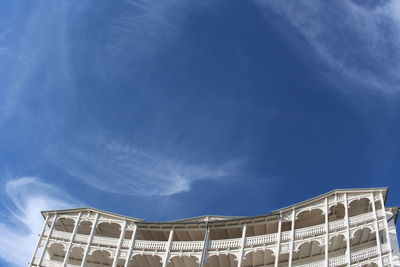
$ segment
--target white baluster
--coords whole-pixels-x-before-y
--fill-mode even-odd
[[[389,229],[388,225],[387,220],[386,210],[383,195],[381,190],[380,194],[380,198],[382,213],[383,211],[384,221],[385,231],[387,243],[387,247],[389,252],[389,256],[390,266],[393,266],[392,252],[392,248],[391,243]]]
[[[325,267],[329,267],[329,249],[328,251],[329,245],[328,247],[329,241],[329,212],[328,199],[326,196],[325,201]]]

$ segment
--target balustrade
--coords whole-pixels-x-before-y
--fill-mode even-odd
[[[204,241],[174,241],[172,244],[171,250],[202,250],[203,248]]]
[[[235,248],[240,247],[241,239],[242,238],[235,238],[237,239],[232,239],[214,240],[210,240],[209,243],[209,249],[213,249],[230,248]]]
[[[208,240],[208,250],[237,248],[241,246],[241,238],[236,238],[234,239]],[[277,242],[277,233],[255,236],[250,236],[246,238],[245,246],[255,246],[269,244]],[[135,242],[134,249],[138,249],[162,251],[166,251],[167,241],[136,240]],[[319,235],[325,233],[325,225],[323,224],[303,228],[295,229],[294,236],[297,239],[302,239],[306,237]],[[204,241],[173,241],[171,249],[176,251],[193,250],[203,250]],[[91,244],[110,247],[118,247],[118,239],[109,237],[94,236]],[[351,227],[374,219],[372,212],[367,213],[355,216],[349,218]],[[63,231],[53,230],[51,237],[58,239],[69,240],[71,234]],[[332,222],[329,223],[329,230],[332,231],[343,229],[345,225],[344,219],[343,219]],[[356,260],[359,258],[364,258],[365,253],[374,254],[373,248],[360,252],[352,253],[352,260]],[[86,243],[88,239],[88,235],[76,234],[74,242]],[[286,231],[281,233],[281,240],[286,241],[291,239],[291,231]],[[334,266],[338,264],[334,261],[345,262],[345,258],[334,258],[329,261],[329,266]],[[121,247],[128,248],[130,240],[124,239],[122,242]],[[378,218],[384,216],[384,210],[378,210],[377,212]],[[45,230],[43,235],[46,236],[49,234],[49,230]]]

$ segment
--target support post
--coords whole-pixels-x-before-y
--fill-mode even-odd
[[[94,222],[93,222],[91,231],[87,241],[87,246],[84,252],[84,255],[82,260],[81,267],[85,267],[86,263],[86,262],[90,248],[93,238],[96,228],[98,220],[99,214],[100,213],[96,213]]]
[[[329,267],[329,229],[329,212],[328,197],[326,197],[325,200],[325,249],[325,267]]]
[[[351,266],[351,252],[350,233],[350,227],[348,210],[348,206],[347,193],[344,193],[344,198],[345,214],[346,232],[347,232],[346,243],[346,254],[347,262],[348,266]]]
[[[37,252],[39,247],[45,231],[46,229],[47,224],[50,216],[48,215],[50,214],[47,214],[46,219],[41,232],[39,236],[39,240],[36,246],[35,247],[34,252],[29,264],[29,267],[32,267],[32,265],[34,262],[36,255]]]
[[[385,231],[387,243],[387,247],[389,252],[389,256],[390,266],[393,266],[392,252],[392,248],[391,244],[389,228],[388,227],[386,211],[385,205],[382,192],[381,190],[380,194],[380,198],[382,211],[384,216],[384,221]]]
[[[119,255],[123,241],[125,234],[127,223],[127,221],[125,220],[122,227],[121,232],[118,243],[114,258],[113,262],[112,267],[116,267],[118,263]]]
[[[378,249],[379,262],[378,266],[381,267],[385,266],[384,265],[382,256],[382,252],[380,236],[378,221],[377,213],[375,203],[374,195],[375,194],[371,193],[371,200],[373,213],[374,219],[375,231],[376,235],[377,251]]]
[[[167,267],[168,263],[169,256],[169,252],[171,248],[173,239],[174,231],[174,229],[171,229],[169,236],[169,237],[166,249],[165,255],[163,261],[162,267]]]
[[[53,218],[50,229],[49,230],[45,243],[43,247],[43,250],[39,259],[38,265],[36,266],[41,266],[43,258],[46,252],[46,249],[48,245],[50,237],[54,228],[55,223],[57,219],[57,213],[55,213],[53,217]]]
[[[277,267],[278,267],[279,263],[280,248],[281,238],[281,233],[282,217],[282,212],[279,216],[278,229],[277,244],[275,256],[275,262],[274,266]]]
[[[205,236],[203,244],[202,256],[200,262],[200,267],[204,267],[206,263],[207,253],[208,246],[208,242],[211,225],[210,226],[208,222],[206,222],[206,227]]]
[[[129,248],[127,254],[125,263],[124,267],[128,267],[132,252],[135,242],[136,235],[137,231],[137,225],[132,226],[134,227],[133,229],[132,236],[130,241]]]
[[[247,224],[246,223],[243,227],[242,231],[241,248],[238,260],[238,264],[237,267],[241,267],[242,265],[244,251],[246,239]]]
[[[295,208],[292,209],[291,221],[292,219],[291,228],[291,237],[289,251],[289,256],[288,267],[292,267],[293,250],[295,237],[295,216],[296,218]]]
[[[82,213],[83,212],[79,212],[78,216],[75,223],[70,239],[64,260],[62,266],[65,267],[67,266],[68,258],[69,260],[70,252],[72,247],[73,241],[75,237],[77,230],[80,224],[80,220]]]

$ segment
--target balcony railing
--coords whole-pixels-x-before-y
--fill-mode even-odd
[[[368,259],[378,256],[378,252],[377,247],[371,247],[360,250],[351,253],[351,259],[352,263],[357,262],[361,262]],[[341,255],[339,256],[333,257],[329,259],[329,267],[334,267],[343,265],[347,264],[347,259],[346,255]],[[325,260],[319,260],[315,262],[301,263],[297,263],[294,260],[293,267],[325,267]],[[59,267],[63,262],[46,259],[42,259],[41,267]],[[388,247],[385,243],[382,247],[382,254],[383,254],[389,251]],[[33,262],[33,266],[37,266],[40,258],[36,257]],[[78,267],[79,265],[68,264],[69,267]],[[197,242],[199,250],[200,248],[200,242],[195,241]],[[231,243],[229,245],[237,245],[235,244]],[[179,250],[179,247],[174,248]]]
[[[208,250],[239,248],[241,244],[241,238],[232,239],[210,240],[207,244],[207,248]],[[246,237],[245,247],[254,246],[276,243],[278,235],[279,234],[275,233],[270,234]],[[135,240],[134,249],[147,250],[158,250],[156,251],[166,250],[167,245],[167,241]],[[295,239],[303,238],[307,237],[320,235],[325,233],[325,224],[320,224],[318,225],[297,229],[294,232]],[[183,250],[190,251],[203,249],[204,241],[173,241],[171,249],[174,250]],[[94,236],[92,240],[92,244],[110,247],[118,247],[118,238]],[[350,216],[349,221],[351,227],[374,219],[374,214],[371,212],[351,217]],[[345,227],[346,223],[344,219],[343,219],[332,222],[329,223],[329,230],[333,231],[341,229]],[[52,238],[67,240],[68,241],[71,237],[71,233],[54,230],[52,233]],[[88,235],[78,234],[75,237],[74,241],[80,243],[88,243]],[[281,240],[286,241],[291,239],[291,231],[286,231],[281,233]],[[122,248],[128,248],[131,240],[124,239],[122,243]],[[378,218],[383,216],[383,210],[378,210]],[[45,230],[44,236],[48,236],[49,230]]]

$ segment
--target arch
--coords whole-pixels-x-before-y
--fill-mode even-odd
[[[72,248],[68,259],[68,264],[79,265],[81,264],[83,257],[84,253],[84,249],[85,248],[76,246]]]
[[[50,259],[52,260],[56,260],[61,261],[63,260],[66,254],[66,249],[63,243],[60,243],[54,242],[46,249]]]
[[[109,237],[115,238],[119,238],[121,233],[121,226],[119,223],[113,222],[109,221],[111,222],[106,221],[108,222],[100,222],[96,227],[96,236]]]
[[[351,234],[351,246],[356,245],[375,240],[376,235],[374,233],[374,229],[370,226],[366,225],[361,227],[352,233]]]
[[[303,228],[306,227],[320,224],[324,223],[325,217],[321,208],[314,208],[309,210],[304,210],[298,213],[296,217],[295,224],[295,229]]]
[[[186,256],[174,255],[176,256],[172,256],[169,260],[168,267],[196,267],[199,265],[200,261],[201,260],[197,257],[193,255],[189,256],[184,255]]]
[[[309,257],[322,254],[323,250],[323,246],[320,241],[316,240],[308,240],[310,241],[302,242],[296,246],[295,252],[293,255],[293,259],[299,259],[307,257]]]
[[[160,256],[156,255],[139,254],[135,254],[131,259],[129,266],[136,267],[146,266],[153,267],[158,267],[162,266],[162,259]]]
[[[77,231],[78,235],[79,234],[89,235],[91,231],[93,222],[89,220],[83,220],[79,223]]]
[[[348,202],[349,212],[349,216],[355,216],[368,212],[370,209],[370,205],[371,201],[370,198],[366,197],[359,197],[361,198],[356,198],[351,200]]]
[[[251,251],[246,254],[242,263],[242,267],[262,266],[263,266],[275,263],[275,258],[274,251],[270,249],[264,249],[266,250],[261,250]]]
[[[342,203],[337,203],[332,205],[329,207],[328,216],[329,214],[328,219],[330,222],[342,219],[345,217],[345,205]]]
[[[56,230],[61,231],[68,232],[72,233],[76,222],[74,218],[68,217],[61,217],[57,218],[54,228]]]
[[[111,265],[112,263],[111,253],[109,251],[100,249],[98,249],[93,251],[88,255],[87,262],[89,263],[105,265]]]
[[[341,233],[339,233],[330,237],[328,246],[328,250],[332,252],[335,251],[340,250],[346,247],[347,244],[345,234]]]
[[[233,267],[237,266],[237,257],[235,254],[229,253],[226,253],[222,254],[215,254],[208,257],[206,261],[206,267],[221,267],[228,266]]]
[[[378,264],[377,264],[373,262],[367,262],[369,263],[362,264],[361,267],[378,267]]]

